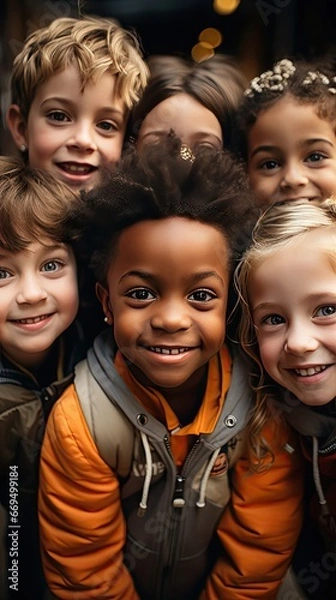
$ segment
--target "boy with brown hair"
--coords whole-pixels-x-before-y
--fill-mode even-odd
[[[10,598],[41,600],[45,587],[40,560],[37,520],[37,496],[39,455],[46,418],[53,403],[69,383],[75,365],[85,354],[85,345],[76,317],[78,309],[78,289],[76,260],[71,246],[63,241],[62,223],[66,214],[78,200],[74,192],[48,174],[24,165],[21,160],[0,157],[0,502],[8,513],[7,540],[7,589]],[[1,572],[5,579],[5,564],[1,563]]]

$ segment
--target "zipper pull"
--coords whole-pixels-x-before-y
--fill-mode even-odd
[[[177,475],[176,478],[175,488],[173,502],[173,507],[176,508],[183,508],[185,505],[185,499],[183,498],[185,478],[180,475]]]

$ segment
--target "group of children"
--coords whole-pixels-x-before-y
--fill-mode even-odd
[[[137,38],[113,20],[89,16],[81,19],[61,18],[30,36],[14,63],[7,123],[23,159],[0,160],[0,353],[1,501],[8,511],[7,560],[8,597],[46,599],[240,600],[281,599],[281,584],[292,562],[305,594],[316,599],[335,598],[335,513],[336,383],[333,379],[336,357],[333,340],[336,309],[335,271],[336,183],[336,80],[332,72],[284,59],[248,84],[228,60],[221,81],[214,61],[208,68],[164,57],[145,65]],[[81,310],[82,289],[89,267],[93,271],[102,317],[92,346],[85,320],[96,315]],[[19,563],[13,577],[11,526],[19,522]],[[18,495],[9,494],[12,467],[18,469]],[[306,488],[305,466],[311,462],[312,486]],[[228,334],[228,323],[240,317],[239,327]],[[136,138],[125,146],[128,130]],[[231,317],[233,299],[239,307]],[[238,161],[225,150],[237,151]]]

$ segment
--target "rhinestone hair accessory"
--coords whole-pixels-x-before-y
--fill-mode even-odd
[[[283,92],[288,85],[289,79],[296,73],[296,68],[292,61],[288,59],[283,59],[275,64],[272,70],[266,71],[259,76],[254,78],[250,83],[248,88],[244,92],[244,96],[253,98],[256,94],[260,94],[266,91]],[[329,93],[336,94],[336,77],[329,79],[326,75],[319,71],[308,71],[306,77],[302,80],[302,85],[305,86],[311,85],[318,82],[327,86]]]
[[[193,163],[195,159],[195,156],[190,148],[186,144],[182,144],[180,150],[180,155],[183,160]]]

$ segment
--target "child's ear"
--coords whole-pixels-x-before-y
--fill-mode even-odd
[[[20,151],[24,147],[28,150],[28,144],[26,136],[26,124],[25,120],[22,115],[21,110],[18,105],[14,104],[9,106],[6,115],[6,123],[14,141]]]
[[[108,325],[112,325],[113,321],[113,316],[110,304],[108,291],[106,289],[102,284],[98,283],[96,283],[96,294],[98,298],[101,303],[105,316],[105,320]]]

